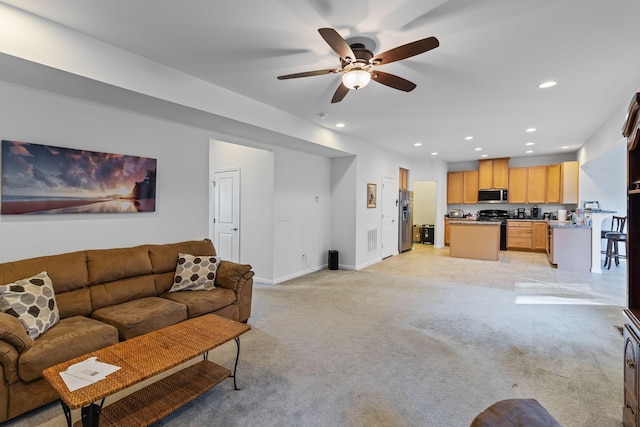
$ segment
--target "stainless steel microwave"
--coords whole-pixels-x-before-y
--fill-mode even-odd
[[[490,190],[478,190],[478,203],[508,203],[508,190],[504,189],[494,189]]]

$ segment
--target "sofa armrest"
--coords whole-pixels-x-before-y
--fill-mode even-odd
[[[0,341],[0,363],[3,369],[5,378],[5,383],[12,384],[19,381],[18,372],[18,364],[19,354],[15,347],[4,341]]]
[[[222,287],[234,291],[238,296],[242,291],[242,287],[245,282],[253,277],[255,273],[250,269],[252,269],[251,265],[245,264],[240,264],[229,261],[222,260],[217,270],[215,282],[216,286]]]
[[[33,343],[32,339],[29,336],[25,328],[18,318],[5,313],[0,312],[0,341],[5,341],[14,347],[19,354],[29,349]]]

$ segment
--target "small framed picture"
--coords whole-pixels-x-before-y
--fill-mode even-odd
[[[377,185],[373,183],[368,183],[367,186],[367,208],[376,208],[377,189]]]

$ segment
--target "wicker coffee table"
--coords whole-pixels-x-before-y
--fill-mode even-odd
[[[87,354],[43,370],[43,376],[58,393],[69,426],[72,425],[71,410],[81,408],[82,417],[74,426],[107,426],[111,425],[126,426],[146,426],[161,419],[227,378],[234,378],[234,387],[237,391],[236,373],[240,349],[240,335],[250,330],[251,326],[210,314],[182,322]],[[72,392],[67,387],[59,374],[70,366],[94,356],[99,361],[122,367],[102,380]],[[164,372],[203,354],[204,359],[126,396],[103,408],[104,398]],[[234,339],[238,348],[233,372],[208,360],[208,351]]]

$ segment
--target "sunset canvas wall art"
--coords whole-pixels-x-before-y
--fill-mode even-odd
[[[156,172],[157,160],[152,158],[89,151],[14,141],[2,140],[2,174],[0,208],[1,215],[36,214],[102,213],[154,212],[156,208]]]

